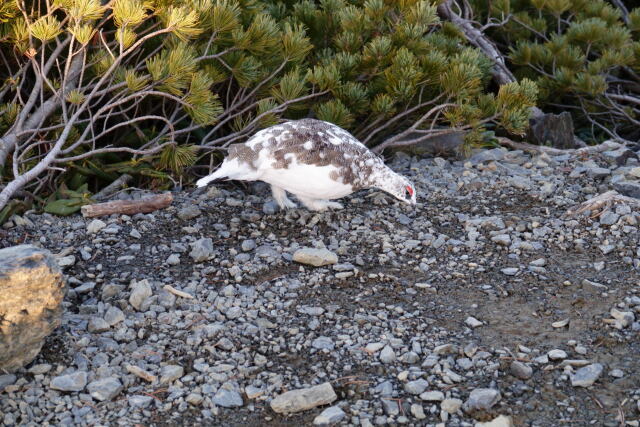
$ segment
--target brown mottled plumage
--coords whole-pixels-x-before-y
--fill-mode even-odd
[[[415,193],[413,185],[405,178],[390,170],[380,159],[348,132],[330,123],[312,119],[303,119],[273,126],[257,133],[245,143],[230,145],[227,157],[220,169],[213,174],[198,181],[197,186],[203,186],[216,179],[262,180],[271,184],[274,196],[282,208],[295,206],[287,197],[285,191],[292,193],[310,209],[324,210],[328,207],[339,208],[340,204],[326,200],[343,197],[351,192],[366,188],[377,187],[386,191],[405,202],[415,203]]]

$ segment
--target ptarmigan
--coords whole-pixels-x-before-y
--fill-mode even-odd
[[[229,146],[228,155],[219,169],[212,174],[197,181],[196,186],[202,187],[213,181],[222,179],[252,181],[261,180],[271,185],[273,197],[282,209],[297,207],[287,196],[286,192],[291,193],[310,210],[342,209],[342,204],[329,200],[341,198],[361,189],[377,187],[406,203],[416,204],[415,186],[406,178],[394,172],[378,157],[348,132],[333,124],[315,119],[302,119],[272,126],[258,132],[246,142]]]

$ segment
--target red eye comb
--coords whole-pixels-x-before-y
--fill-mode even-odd
[[[414,191],[412,187],[410,186],[406,186],[407,191],[408,191],[410,196],[412,197],[414,193]]]

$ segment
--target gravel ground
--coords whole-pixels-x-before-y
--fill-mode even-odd
[[[466,162],[396,156],[391,167],[413,179],[419,192],[419,205],[410,208],[377,191],[361,192],[345,200],[345,209],[333,212],[277,211],[265,186],[226,184],[202,193],[177,193],[173,207],[153,214],[86,220],[78,216],[61,219],[47,215],[16,218],[0,232],[0,247],[31,242],[55,252],[69,282],[63,323],[33,363],[13,375],[0,375],[0,423],[7,425],[226,425],[294,426],[303,425],[431,425],[472,426],[493,420],[493,426],[640,425],[640,257],[639,208],[617,203],[602,215],[563,216],[567,209],[612,187],[631,194],[640,189],[638,160],[622,158],[620,151],[579,158],[528,154],[495,149],[478,153]],[[289,415],[278,412],[300,404],[305,410]],[[301,393],[297,402],[288,391],[319,386]]]

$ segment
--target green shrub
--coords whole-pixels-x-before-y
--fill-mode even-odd
[[[628,26],[624,22],[621,11],[603,0],[505,0],[489,2],[474,0],[472,4],[478,20],[485,23],[489,18],[498,21],[509,18],[505,25],[492,27],[486,31],[507,56],[514,74],[519,78],[529,78],[536,82],[540,91],[540,107],[546,111],[571,111],[579,134],[586,140],[597,141],[614,136],[636,141],[640,136],[638,119],[640,72],[638,32],[640,28],[640,9],[635,9],[630,13]]]

